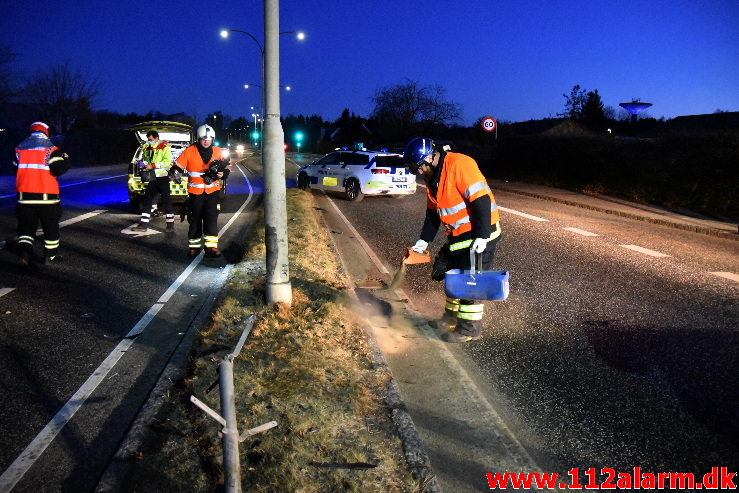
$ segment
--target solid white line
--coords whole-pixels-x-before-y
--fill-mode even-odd
[[[341,218],[365,251],[376,266],[382,273],[389,274],[389,272],[362,237],[334,203],[327,194],[326,197],[337,213]]]
[[[87,380],[8,468],[0,476],[0,492],[10,491],[42,454],[57,435],[72,418],[76,412],[85,402],[102,380],[106,378],[115,365],[133,343],[133,336],[141,334],[163,306],[162,302],[158,301],[147,312],[105,359]],[[184,280],[182,273],[160,299],[164,298],[169,299],[173,293],[171,289],[175,284],[179,287]],[[202,252],[191,263],[186,270],[189,274],[204,256]],[[248,179],[244,176],[250,189],[249,196],[244,204],[249,204],[253,189]],[[232,224],[234,217],[220,230],[219,236]],[[244,205],[233,216],[237,216],[244,210]]]
[[[135,325],[126,335],[125,338],[131,338],[135,336],[140,335],[148,325],[155,317],[159,311],[163,308],[164,304],[158,302],[151,306],[149,310],[146,313]]]
[[[9,293],[15,289],[16,288],[0,288],[0,297],[1,297]]]
[[[535,221],[544,222],[548,222],[549,220],[517,211],[503,207],[499,206],[498,209],[507,212],[527,218]]]
[[[659,252],[634,245],[619,245],[619,246],[641,253],[651,256],[656,257],[670,257],[670,255]]]
[[[562,229],[564,229],[584,236],[590,236],[592,237],[601,236],[597,234],[576,228],[570,227],[566,227]]]
[[[60,185],[60,188],[62,188],[79,185],[95,182],[93,181],[99,181],[128,176],[127,174],[122,174],[124,175],[118,175],[101,178],[85,181],[81,182],[77,182],[69,184]]]
[[[728,279],[734,281],[739,282],[739,275],[729,272],[708,272],[711,274],[720,277]]]
[[[69,421],[133,343],[133,339],[123,339],[95,371],[26,448],[4,472],[0,477],[0,491],[5,492],[10,491],[46,449],[56,436]]]

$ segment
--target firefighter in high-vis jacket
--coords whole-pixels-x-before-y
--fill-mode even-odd
[[[188,256],[193,257],[197,256],[204,245],[206,257],[217,257],[221,255],[218,249],[218,218],[220,206],[219,199],[219,192],[221,188],[220,180],[228,177],[231,168],[227,156],[227,152],[216,146],[212,145],[215,138],[215,130],[208,125],[201,125],[197,130],[197,142],[186,148],[174,162],[171,173],[179,171],[188,174],[188,192],[187,213],[189,222],[188,241]]]
[[[36,231],[40,221],[44,236],[44,263],[58,260],[58,252],[60,236],[59,223],[62,214],[57,177],[67,172],[70,166],[68,155],[57,148],[50,139],[49,126],[42,122],[35,122],[29,126],[30,135],[16,147],[16,185],[17,199],[16,214],[18,221],[17,253],[21,263],[25,267],[35,269],[33,253]]]
[[[473,158],[460,153],[449,152],[442,148],[437,148],[430,138],[415,138],[408,143],[404,152],[404,162],[411,173],[422,175],[427,184],[427,210],[419,241],[411,248],[421,253],[435,237],[440,226],[444,226],[448,240],[437,256],[432,272],[432,278],[443,281],[445,272],[450,269],[470,269],[470,248],[479,256],[477,270],[490,270],[501,233],[498,208],[491,190]],[[457,299],[447,298],[444,316],[430,323],[434,328],[445,330],[441,338],[447,342],[466,342],[482,338],[483,303],[478,300]]]

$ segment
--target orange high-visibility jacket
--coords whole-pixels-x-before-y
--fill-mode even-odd
[[[431,190],[427,186],[427,207],[437,212],[449,238],[449,247],[451,252],[469,247],[474,239],[470,203],[485,195],[489,196],[491,205],[489,218],[483,220],[491,222],[476,229],[487,231],[493,230],[488,239],[493,239],[500,235],[499,220],[499,211],[492,192],[475,161],[471,157],[458,153],[447,152],[444,159],[436,197],[434,197]]]
[[[59,161],[65,161],[61,151],[47,138],[36,135],[32,135],[21,143],[16,149],[17,174],[16,179],[16,190],[19,194],[18,202],[25,203],[46,204],[59,203],[59,185],[57,179],[52,173],[50,166]]]
[[[208,163],[204,163],[197,148],[197,144],[192,144],[184,150],[173,164],[188,173],[188,194],[200,195],[204,193],[210,194],[221,189],[220,180],[215,180],[210,184],[206,184],[203,178],[203,173],[208,169],[211,162],[223,158],[222,149],[212,145],[213,150],[211,159]]]

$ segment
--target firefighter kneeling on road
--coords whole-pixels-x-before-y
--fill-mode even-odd
[[[208,125],[203,125],[197,128],[197,143],[192,145],[185,149],[176,160],[171,171],[175,173],[177,168],[188,175],[188,191],[187,214],[189,222],[188,241],[188,254],[191,258],[197,256],[204,244],[206,257],[219,257],[218,238],[219,192],[221,188],[220,180],[228,177],[231,168],[225,151],[212,144],[215,138],[214,129]]]
[[[45,263],[58,260],[58,250],[60,237],[59,226],[62,210],[59,195],[59,186],[57,178],[67,172],[70,166],[69,156],[56,147],[49,138],[49,127],[45,123],[35,122],[28,128],[31,135],[16,147],[16,181],[17,201],[16,214],[18,221],[17,253],[23,266],[34,270],[33,249],[37,227],[40,220],[44,236]]]
[[[432,279],[443,280],[445,272],[451,269],[470,270],[470,248],[481,257],[476,270],[490,270],[501,233],[498,208],[491,190],[477,164],[471,157],[437,148],[430,138],[415,138],[408,143],[404,152],[404,162],[411,173],[423,176],[427,186],[427,210],[419,241],[411,248],[421,254],[434,239],[441,224],[445,226],[448,241],[440,251],[433,266]],[[432,321],[430,325],[436,329],[447,330],[442,335],[443,341],[457,343],[481,339],[482,333],[483,303],[478,300],[452,299],[447,297],[444,316],[439,320]]]

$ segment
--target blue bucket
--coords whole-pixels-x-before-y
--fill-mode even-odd
[[[506,300],[509,294],[509,271],[482,271],[474,269],[475,265],[474,252],[470,251],[472,270],[451,269],[445,273],[445,290],[446,296],[450,298],[476,300]]]

